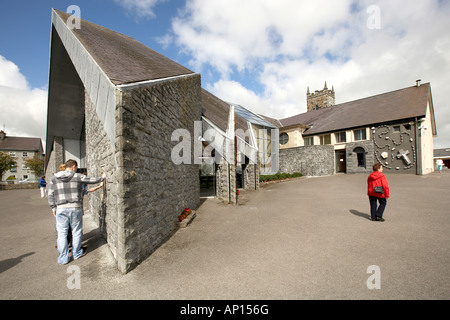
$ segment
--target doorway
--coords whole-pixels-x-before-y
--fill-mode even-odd
[[[199,177],[200,179],[200,197],[216,197],[216,169],[214,161],[214,158],[210,158],[204,158],[200,167]]]
[[[336,172],[339,173],[346,173],[346,154],[345,150],[337,150],[335,151],[336,159]]]

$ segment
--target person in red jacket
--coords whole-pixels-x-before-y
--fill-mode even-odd
[[[371,221],[385,221],[383,218],[383,214],[386,207],[387,202],[387,198],[389,198],[389,187],[388,182],[386,176],[382,173],[383,169],[382,165],[379,163],[373,164],[373,172],[369,176],[367,180],[368,188],[367,193],[369,197],[370,206],[371,210]],[[375,192],[376,186],[383,187],[383,193]]]

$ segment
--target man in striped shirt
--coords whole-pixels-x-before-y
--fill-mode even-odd
[[[104,177],[98,178],[92,178],[76,172],[79,164],[74,160],[68,160],[65,164],[66,170],[57,173],[50,179],[48,194],[48,201],[56,220],[56,228],[58,233],[57,244],[59,254],[58,261],[59,264],[66,264],[70,261],[67,237],[70,226],[72,234],[72,257],[75,261],[85,255],[85,250],[81,248],[82,242],[82,214],[83,216],[82,199],[83,196],[82,189],[83,184],[95,184],[104,181]]]

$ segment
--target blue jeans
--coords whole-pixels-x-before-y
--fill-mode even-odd
[[[58,261],[59,264],[66,264],[70,261],[67,237],[69,231],[69,227],[71,228],[72,236],[72,255],[73,259],[77,259],[81,256],[83,252],[81,248],[82,242],[82,222],[83,212],[82,208],[57,208],[56,215],[56,227],[58,235],[57,241],[57,245],[59,254]]]

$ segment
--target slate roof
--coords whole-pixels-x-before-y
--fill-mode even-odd
[[[377,124],[396,121],[404,119],[413,119],[416,117],[420,118],[426,116],[427,106],[427,102],[431,100],[431,88],[429,83],[425,83],[418,87],[414,86],[361,99],[325,108],[304,113],[291,117],[279,120],[284,127],[299,124],[310,126],[312,127],[306,130],[303,135],[310,135],[367,126]],[[434,129],[434,118],[432,118]]]
[[[42,142],[40,138],[22,137],[6,136],[4,140],[0,140],[0,150],[9,151],[34,151],[43,152]]]
[[[149,48],[131,37],[127,36],[103,27],[83,19],[80,20],[80,29],[72,29],[71,31],[99,66],[106,74],[113,84],[120,85],[152,80],[163,79],[176,76],[194,74],[194,72],[170,59]],[[213,95],[204,89],[202,89],[202,114],[211,121],[225,133],[228,127],[230,104]],[[248,128],[246,120],[236,114],[235,117],[236,125],[236,129],[241,129],[245,132]],[[67,24],[70,14],[54,9],[52,10]]]
[[[202,115],[215,124],[219,128],[225,132],[227,131],[229,114],[230,108],[230,104],[220,99],[212,94],[206,90],[202,88],[201,102],[202,108]],[[235,113],[235,129],[241,129],[245,132],[248,128],[247,121],[239,115]]]
[[[202,115],[215,124],[219,128],[223,131],[226,132],[228,125],[229,109],[230,105],[212,94],[206,90],[202,88],[201,102],[202,108]]]
[[[143,81],[160,79],[194,73],[194,72],[151,49],[130,37],[108,29],[88,21],[81,19],[80,29],[72,29],[73,33],[91,55],[108,77],[114,85],[118,85]],[[54,9],[54,10],[66,24],[70,14]]]
[[[434,149],[434,158],[450,158],[450,148],[445,148],[443,149]]]

